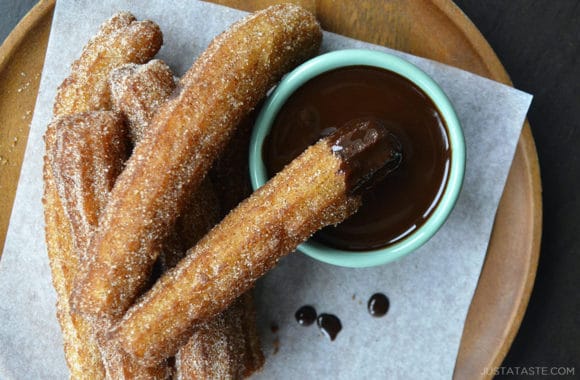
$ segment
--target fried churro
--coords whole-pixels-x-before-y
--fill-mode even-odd
[[[177,353],[175,362],[176,370],[176,376],[177,380],[202,379],[240,379],[249,376],[263,365],[264,359],[258,340],[256,328],[253,301],[251,292],[247,292],[233,302],[227,309],[211,320],[196,327],[190,339]]]
[[[176,356],[175,377],[182,379],[204,379],[229,378],[236,379],[248,376],[263,364],[263,356],[256,331],[254,305],[250,295],[244,295],[225,311],[199,328],[189,342],[182,347]],[[154,60],[144,65],[127,64],[111,73],[111,89],[114,109],[118,110],[128,120],[133,136],[133,142],[137,143],[148,129],[151,118],[155,111],[167,98],[175,86],[171,69],[161,61]],[[211,179],[205,178],[199,188],[190,198],[185,210],[178,218],[172,232],[163,244],[157,266],[162,273],[175,266],[185,255],[188,248],[192,246],[220,220],[220,203],[217,197]],[[246,189],[230,187],[229,192],[238,194]],[[240,178],[243,173],[230,173]],[[249,133],[249,128],[243,128],[245,133]]]
[[[182,79],[180,92],[159,109],[142,141],[137,145],[123,173],[119,176],[101,220],[99,229],[88,251],[94,258],[86,275],[77,282],[73,296],[75,309],[86,315],[119,317],[129,308],[145,285],[162,242],[169,234],[177,217],[185,207],[188,195],[194,192],[242,118],[250,112],[265,95],[267,91],[284,73],[316,52],[320,44],[321,36],[320,28],[314,16],[300,7],[292,5],[277,5],[247,17],[216,38]]]
[[[372,121],[358,121],[343,127],[307,150],[250,197],[244,201],[202,239],[175,268],[162,277],[149,292],[127,312],[113,333],[126,351],[143,363],[155,363],[173,354],[190,335],[194,327],[223,310],[237,297],[248,289],[257,279],[274,266],[281,257],[293,251],[298,245],[322,227],[340,222],[355,212],[361,201],[357,191],[377,176],[392,171],[400,161],[400,146],[382,124]]]
[[[108,83],[110,72],[114,69],[126,63],[143,63],[148,61],[157,53],[162,43],[162,34],[157,24],[148,20],[137,22],[132,14],[125,12],[121,12],[116,14],[102,25],[97,35],[89,41],[83,50],[80,57],[72,64],[71,73],[60,86],[57,93],[53,110],[55,116],[65,115],[94,110],[111,110],[110,88]]]
[[[81,256],[82,248],[87,243],[106,193],[110,190],[111,178],[105,171],[118,171],[118,162],[125,158],[121,146],[108,138],[116,135],[115,131],[104,128],[104,120],[112,121],[114,117],[110,115],[89,116],[84,122],[86,126],[76,131],[68,131],[68,127],[75,124],[73,115],[77,113],[109,108],[110,98],[107,82],[110,71],[121,64],[129,62],[141,62],[150,59],[160,47],[162,39],[158,26],[151,22],[138,22],[128,13],[120,13],[103,23],[97,35],[87,43],[79,59],[73,63],[71,73],[59,87],[53,110],[56,117],[73,117],[67,121],[56,121],[46,136],[46,152],[44,167],[44,191],[43,202],[45,215],[47,248],[54,286],[58,296],[57,314],[63,334],[65,356],[73,379],[83,378],[100,379],[105,378],[105,370],[92,322],[72,312],[71,304],[72,284],[85,263]],[[66,155],[54,156],[54,146],[59,140],[71,138],[70,143],[65,147],[70,153],[87,155],[85,164],[77,157],[69,159]],[[88,131],[88,124],[96,122],[96,132],[108,137],[93,147]],[[72,188],[65,188],[64,183],[72,181],[72,176],[78,180]],[[88,181],[94,168],[100,175],[98,179]],[[114,123],[106,127],[117,128],[118,124]],[[113,157],[116,153],[123,154],[122,158]],[[72,137],[77,132],[80,141]],[[75,200],[67,197],[81,196]]]
[[[141,139],[144,132],[158,107],[166,100],[175,88],[174,76],[169,66],[160,60],[155,59],[143,65],[133,64],[127,64],[111,72],[110,83],[113,109],[125,116],[128,122],[133,143]]]
[[[62,258],[69,260],[68,271],[64,277],[69,288],[59,290],[59,319],[64,320],[63,329],[70,329],[65,334],[65,342],[78,338],[81,352],[77,350],[71,352],[69,343],[64,349],[75,357],[70,360],[71,374],[72,378],[84,378],[90,374],[90,378],[129,379],[164,379],[168,377],[167,365],[143,366],[135,362],[116,346],[109,343],[105,335],[112,322],[108,320],[91,321],[71,312],[69,303],[63,301],[70,298],[73,277],[82,272],[89,258],[82,255],[87,244],[98,225],[99,214],[107,202],[109,193],[118,174],[121,170],[128,151],[128,137],[122,119],[112,111],[91,111],[58,118],[50,124],[45,135],[46,149],[46,162],[45,169],[52,174],[46,176],[46,187],[56,190],[57,194],[45,197],[50,202],[58,201],[58,208],[45,202],[46,211],[53,209],[58,214],[59,221],[47,219],[47,240],[60,239],[71,242],[67,247],[62,242],[59,247],[49,246],[49,255],[53,269],[53,280],[56,276],[59,264],[53,257],[56,248],[70,254]],[[55,222],[61,223],[68,228],[65,234],[54,234]],[[77,366],[90,360],[82,371]],[[69,296],[60,297],[61,293]]]
[[[92,327],[88,320],[81,316],[73,313],[69,302],[73,284],[73,280],[79,265],[79,260],[74,251],[70,226],[59,198],[51,167],[45,156],[44,171],[44,192],[43,201],[45,220],[45,229],[47,250],[52,277],[52,282],[57,294],[57,318],[62,331],[65,356],[71,379],[80,379],[84,378],[105,379],[105,370],[102,364],[101,354],[96,341],[92,333]]]
[[[85,255],[89,240],[98,226],[98,219],[108,200],[108,195],[128,156],[127,132],[122,120],[116,113],[109,111],[95,111],[80,113],[55,119],[48,127],[45,137],[46,147],[46,156],[54,174],[54,181],[64,210],[71,227],[71,234],[75,253],[79,255],[80,262],[87,261]]]

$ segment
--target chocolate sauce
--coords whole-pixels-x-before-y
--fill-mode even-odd
[[[325,73],[309,81],[295,92],[281,109],[264,147],[264,157],[268,172],[272,176],[312,144],[353,120],[373,120],[386,126],[387,130],[396,136],[401,145],[403,154],[398,169],[374,185],[372,189],[363,193],[363,205],[357,213],[336,227],[327,227],[315,235],[315,239],[337,248],[354,251],[385,247],[403,239],[424,223],[438,203],[446,183],[450,164],[450,150],[445,123],[435,105],[420,89],[408,80],[389,71],[363,66],[352,66]]]
[[[295,314],[296,321],[301,325],[304,326],[309,326],[313,324],[316,320],[317,316],[316,310],[311,306],[306,305],[297,310]]]
[[[362,118],[349,121],[340,127],[328,137],[331,151],[341,158],[342,164],[341,170],[345,172],[346,176],[347,188],[350,193],[357,193],[362,190],[371,188],[373,184],[379,182],[392,172],[397,169],[401,162],[403,153],[399,140],[391,133],[380,120],[369,118]]]
[[[332,342],[336,337],[341,330],[342,326],[339,318],[334,315],[324,313],[319,315],[317,319],[317,323],[320,329]]]
[[[368,310],[371,315],[375,317],[380,317],[384,316],[388,312],[390,304],[389,300],[383,293],[377,293],[372,295],[368,302]]]

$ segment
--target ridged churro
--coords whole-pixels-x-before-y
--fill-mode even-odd
[[[168,379],[168,369],[166,365],[144,366],[137,363],[116,346],[108,341],[106,334],[112,322],[108,320],[90,321],[70,311],[70,304],[63,301],[70,298],[73,276],[82,273],[90,257],[83,257],[83,252],[98,225],[99,215],[106,203],[117,176],[120,172],[127,157],[129,140],[122,119],[112,111],[91,111],[58,118],[50,124],[45,135],[46,151],[46,168],[52,175],[46,175],[46,187],[56,190],[57,194],[46,198],[51,201],[58,200],[60,208],[54,210],[59,213],[59,222],[69,228],[66,234],[59,234],[57,239],[64,239],[71,242],[69,246],[49,247],[49,255],[53,255],[56,247],[70,254],[66,257],[71,263],[65,276],[68,286],[67,292],[58,291],[65,297],[59,297],[59,303],[63,302],[59,312],[59,318],[70,318],[63,328],[70,329],[68,336],[80,339],[77,343],[81,347],[83,354],[71,353],[77,356],[71,360],[71,375],[75,378],[84,378],[90,374],[90,378],[127,379]],[[47,219],[47,240],[55,239],[56,235],[52,230],[56,221]],[[77,371],[79,364],[91,359],[87,369],[94,372]],[[51,258],[51,262],[54,268],[60,264]],[[47,211],[53,209],[50,204],[44,204]],[[65,343],[69,340],[65,335]]]
[[[89,240],[98,226],[98,219],[108,200],[108,195],[123,168],[129,152],[126,128],[118,114],[110,111],[94,111],[80,113],[55,119],[48,127],[45,136],[46,156],[54,174],[54,180],[62,205],[71,227],[71,234],[75,253],[79,255],[80,262],[87,261],[85,255]]]
[[[51,166],[45,156],[44,171],[44,192],[43,201],[45,220],[46,243],[52,277],[52,282],[57,294],[57,317],[62,331],[65,356],[71,379],[81,379],[85,377],[92,379],[105,379],[105,370],[103,366],[100,351],[92,332],[92,324],[82,316],[73,314],[70,303],[70,296],[72,292],[73,280],[79,265],[79,259],[74,252],[71,229],[58,195]]]
[[[199,325],[194,331],[188,342],[180,348],[175,358],[176,376],[177,380],[200,379],[239,379],[249,376],[263,365],[264,359],[258,340],[256,328],[253,301],[251,292],[247,292],[237,299],[224,311],[207,322]]]
[[[108,338],[107,333],[113,324],[113,320],[103,319],[99,319],[93,327],[102,357],[104,367],[105,367],[107,380],[164,380],[171,379],[173,372],[173,368],[169,365],[167,359],[153,365],[144,365],[135,360],[124,352],[117,342],[112,341]]]
[[[103,170],[109,159],[115,168],[118,160],[110,155],[112,146],[105,143],[92,147],[89,140],[86,145],[76,139],[72,144],[80,143],[77,147],[67,146],[70,151],[89,153],[88,163],[82,163],[78,160],[66,161],[67,157],[56,158],[47,152],[53,151],[57,135],[72,133],[49,128],[46,140],[47,153],[44,166],[44,203],[47,248],[54,285],[58,296],[57,314],[63,334],[65,356],[73,379],[85,378],[100,379],[105,378],[105,370],[91,321],[73,312],[71,306],[72,285],[82,267],[81,252],[76,247],[82,247],[88,240],[87,233],[93,227],[98,208],[94,202],[101,203],[103,194],[109,191],[110,177],[105,174],[93,183],[93,189],[80,182],[76,195],[88,196],[87,201],[78,202],[60,198],[71,196],[70,189],[62,190],[62,184],[67,180],[65,172],[78,170],[77,180],[83,181],[90,176],[91,165],[95,165],[97,170]],[[120,13],[103,23],[97,35],[86,44],[79,59],[73,63],[70,74],[59,87],[53,110],[56,117],[67,117],[77,113],[109,108],[110,98],[107,81],[110,71],[122,63],[148,61],[157,51],[161,45],[162,37],[158,27],[150,21],[138,22],[128,13]],[[78,217],[75,226],[71,226],[70,212],[76,212]],[[64,169],[62,173],[54,174],[53,169]],[[87,138],[86,134],[81,134],[81,138]],[[91,161],[93,155],[98,158]]]
[[[223,310],[237,297],[247,290],[257,279],[274,266],[279,259],[293,250],[315,232],[325,226],[339,223],[354,212],[360,204],[360,196],[356,193],[376,177],[393,170],[400,163],[400,145],[379,122],[362,120],[345,126],[308,149],[249,198],[244,201],[202,239],[175,268],[162,277],[125,315],[113,332],[114,338],[119,340],[125,350],[143,363],[155,363],[173,354],[190,336],[194,328]]]
[[[94,259],[86,276],[76,283],[74,296],[75,309],[87,315],[120,317],[136,299],[146,283],[162,242],[169,234],[177,217],[186,206],[188,195],[196,190],[238,124],[258,103],[265,95],[267,91],[284,73],[316,52],[320,44],[321,36],[320,28],[314,16],[300,7],[292,5],[276,5],[243,19],[213,41],[180,82],[181,91],[159,109],[142,141],[137,145],[123,172],[118,179],[100,223],[99,229],[88,251]]]
[[[132,14],[125,12],[121,12],[116,14],[102,25],[97,35],[89,41],[83,50],[81,56],[72,64],[71,73],[60,86],[57,93],[53,110],[55,116],[65,115],[94,110],[111,110],[109,79],[110,72],[121,65],[129,63],[143,63],[148,61],[157,53],[163,41],[161,32],[157,24],[148,20],[137,22]]]
[[[142,65],[134,64],[128,64],[120,67],[112,72],[110,76],[110,83],[113,109],[126,117],[130,128],[131,139],[134,143],[142,138],[144,132],[158,107],[168,98],[175,88],[174,76],[169,66],[160,60],[154,59]]]
[[[175,377],[183,379],[206,379],[229,378],[236,379],[249,375],[263,364],[263,356],[256,332],[254,305],[250,295],[244,295],[228,309],[199,328],[189,342],[181,348],[176,356]],[[158,59],[143,65],[132,64],[123,66],[111,74],[111,84],[113,103],[113,108],[119,111],[128,120],[130,128],[133,133],[133,140],[136,144],[148,129],[152,116],[157,109],[168,97],[175,86],[172,73],[168,66]],[[211,180],[206,178],[195,193],[191,195],[185,210],[178,218],[171,234],[163,243],[157,266],[161,272],[168,270],[177,264],[185,255],[188,248],[192,246],[220,220],[220,203],[216,195]],[[238,194],[246,189],[230,188],[229,193]],[[242,178],[243,173],[228,173]]]

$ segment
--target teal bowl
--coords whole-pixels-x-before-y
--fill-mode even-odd
[[[422,89],[425,94],[429,96],[438,109],[446,124],[451,148],[451,164],[448,180],[441,199],[433,212],[423,225],[402,240],[383,248],[364,251],[346,251],[327,246],[312,239],[299,245],[299,250],[312,258],[327,263],[347,267],[369,267],[388,263],[398,259],[416,250],[432,238],[444,223],[454,207],[462,186],[465,167],[465,144],[462,129],[452,105],[448,98],[434,80],[414,65],[394,55],[375,51],[354,49],[336,51],[318,56],[302,64],[286,76],[269,96],[259,114],[251,136],[249,164],[251,181],[254,190],[265,184],[268,179],[267,171],[262,157],[262,147],[277,114],[288,98],[299,88],[309,80],[325,72],[342,67],[360,65],[382,68],[398,74],[406,78]]]

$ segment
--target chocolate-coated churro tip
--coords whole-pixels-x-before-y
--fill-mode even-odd
[[[389,131],[382,121],[372,118],[361,118],[349,121],[327,138],[328,143],[335,154],[341,158],[342,164],[341,169],[346,174],[347,188],[351,194],[367,189],[398,168],[402,160],[403,154],[401,144],[395,135]]]

